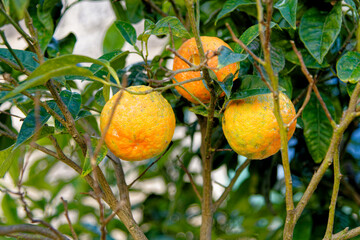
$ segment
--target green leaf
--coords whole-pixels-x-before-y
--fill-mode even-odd
[[[13,147],[13,145],[9,147],[0,151],[0,178],[3,178],[5,174],[8,170],[11,165],[11,164],[14,159],[10,157],[12,153]]]
[[[279,0],[274,6],[274,8],[278,9],[286,21],[291,25],[293,29],[296,29],[296,16],[297,4],[297,0]]]
[[[15,15],[15,18],[19,20],[23,18],[24,17],[24,13],[29,4],[29,0],[10,0],[10,4],[9,6],[11,11],[11,15]]]
[[[359,81],[360,77],[360,53],[356,52],[347,52],[346,54],[341,57],[338,61],[336,65],[337,74],[340,80],[344,82],[356,83]]]
[[[313,93],[309,102],[304,109],[302,115],[302,119],[304,123],[304,135],[307,147],[315,163],[320,163],[324,158],[329,146],[333,131],[330,121],[329,121],[316,96]],[[330,100],[327,97],[323,96],[322,97],[325,103],[331,114],[334,115],[334,108]]]
[[[136,32],[135,28],[129,23],[128,22],[120,21],[116,21],[115,24],[116,28],[118,29],[125,40],[127,42],[133,46],[136,44],[136,38],[137,40]]]
[[[321,64],[325,56],[336,39],[341,30],[342,20],[342,15],[341,2],[337,2],[337,3],[329,13],[327,12],[320,11],[315,8],[308,10],[303,16],[300,23],[299,34],[301,40],[312,56]]]
[[[77,40],[76,35],[71,32],[65,37],[59,40],[58,39],[59,45],[60,55],[72,54],[70,53],[72,53],[75,46],[75,44]]]
[[[5,194],[3,198],[2,199],[1,205],[3,213],[3,215],[5,219],[7,224],[11,225],[16,224],[18,224],[22,222],[17,213],[17,208],[18,206],[14,199],[13,200],[9,194]]]
[[[106,103],[103,93],[103,88],[101,88],[96,92],[95,97],[95,99],[96,103],[100,105],[102,108]]]
[[[307,68],[316,69],[325,68],[331,66],[324,60],[320,65],[316,60],[307,50],[308,49],[299,49],[305,64]],[[299,60],[297,56],[294,51],[290,51],[285,53],[285,57],[288,61],[297,65],[301,65]]]
[[[206,117],[208,117],[208,110],[203,107],[202,105],[200,105],[193,107],[189,108],[189,112],[190,111],[196,114]],[[219,112],[215,110],[214,115],[214,117],[218,118],[222,117],[221,116]]]
[[[239,89],[231,95],[230,100],[234,100],[246,98],[252,96],[271,93],[271,92],[266,85],[261,79],[259,76],[255,75],[247,75],[240,77],[241,81],[241,85]],[[284,91],[286,90],[282,87],[278,87],[280,91]]]
[[[89,174],[92,170],[91,160],[90,157],[89,152],[91,151],[87,151],[83,166],[83,171],[81,175],[83,177],[84,177]],[[108,149],[107,148],[105,144],[103,144],[100,151],[96,158],[96,165],[100,164],[101,161],[106,157]],[[98,145],[99,139],[93,138],[91,138],[92,151],[91,152],[93,153]]]
[[[42,51],[43,52],[44,52],[51,40],[54,32],[54,23],[52,15],[52,11],[55,6],[56,3],[60,1],[61,0],[51,0],[47,1],[41,1],[41,3],[33,2],[32,1],[29,8],[28,8],[30,16],[31,16],[33,24],[37,32],[38,42]]]
[[[63,102],[68,109],[71,114],[73,118],[76,118],[80,110],[81,102],[81,96],[80,94],[76,92],[72,92],[68,90],[63,90],[62,92],[61,90],[60,96]],[[65,127],[57,120],[55,120],[55,125],[57,129],[61,130]],[[57,106],[55,111],[60,115],[60,116],[64,118],[64,116],[58,107]]]
[[[35,111],[35,109],[29,112],[29,113],[24,120],[22,125],[16,142],[14,148],[15,149],[23,143],[29,139],[35,134],[37,129],[38,131],[39,131],[44,124],[48,121],[51,115],[42,107],[40,106],[39,110],[39,114],[40,115],[36,116]],[[38,120],[39,124],[38,128],[37,128],[36,123]]]
[[[242,61],[246,59],[248,55],[246,54],[235,53],[230,49],[224,46],[222,46],[218,49],[219,53],[218,60],[218,65],[217,67],[221,69],[222,68],[230,64],[235,63]]]
[[[75,119],[75,121],[80,120],[78,119],[84,118],[90,116],[92,116],[91,112],[90,112],[86,110],[80,110],[78,114]]]
[[[91,79],[102,81],[102,79],[95,77],[91,71],[85,68],[75,66],[82,62],[90,62],[98,64],[107,67],[110,71],[110,66],[102,61],[94,59],[89,57],[77,55],[65,55],[57,58],[51,59],[45,62],[35,70],[32,73],[25,81],[5,96],[0,99],[1,102],[20,93],[32,87],[38,86],[43,84],[51,78],[68,75],[72,75],[83,76],[87,77]]]
[[[151,30],[154,29],[155,25],[155,23],[154,23],[150,20],[149,19],[145,19],[144,24],[144,32],[138,36],[138,40],[145,42],[147,42],[151,34]]]
[[[125,0],[126,4],[126,13],[128,20],[132,23],[137,23],[143,19],[144,19],[144,15],[143,17],[144,11],[144,2],[143,4],[142,0]]]
[[[14,49],[13,51],[22,63],[26,69],[27,69],[32,72],[33,71],[40,65],[34,60],[37,59],[37,55],[35,53],[27,51],[19,50]],[[0,56],[8,60],[17,65],[19,65],[18,64],[15,59],[12,55],[9,50],[4,48],[0,48]]]
[[[125,67],[126,59],[129,53],[129,51],[122,52],[122,51],[117,50],[105,54],[100,57],[99,60],[104,60],[110,63],[110,66],[115,70],[121,69]],[[95,63],[90,66],[90,70],[94,73],[93,74],[100,77],[107,74],[107,66],[101,65]]]
[[[190,35],[178,18],[171,16],[170,16],[162,18],[160,21],[158,21],[155,26],[151,31],[151,34],[156,35],[165,35],[170,33],[170,29],[171,27],[171,31],[174,36],[182,38],[183,37],[188,38],[191,36]]]
[[[123,46],[125,42],[125,40],[118,30],[114,22],[109,28],[106,33],[103,42],[103,51],[105,54],[111,52],[115,50],[120,50]]]
[[[224,80],[222,81],[224,82],[219,81],[215,81],[220,87],[225,94],[226,94],[227,98],[230,98],[231,92],[233,86],[233,82],[234,76],[231,72],[228,76],[226,76]]]
[[[223,17],[228,14],[235,10],[238,7],[242,5],[252,5],[256,4],[256,1],[252,0],[227,0],[224,5],[222,9],[219,13],[215,21],[215,24]]]
[[[293,240],[309,240],[311,239],[311,235],[313,223],[312,218],[310,214],[305,214],[307,215],[302,215],[299,219],[295,227],[293,235]]]
[[[259,36],[259,25],[257,24],[250,27],[241,35],[239,39],[247,46],[256,38]],[[236,45],[233,52],[240,53],[244,52],[244,50],[240,45]],[[277,25],[276,23],[272,22],[270,24],[271,29],[272,28]]]
[[[274,72],[277,73],[284,69],[285,65],[285,60],[284,53],[282,49],[283,48],[271,46],[270,48],[271,58],[271,64]],[[266,72],[264,68],[264,73]]]

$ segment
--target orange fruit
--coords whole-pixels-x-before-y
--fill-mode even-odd
[[[116,100],[120,92],[116,93],[105,105],[101,113],[100,122],[100,128],[102,133],[107,125],[113,108],[116,107],[114,114],[104,139],[107,146],[116,156],[123,160],[134,161],[148,159],[156,156],[163,152],[169,144],[173,136],[176,122],[174,113],[171,106],[163,96],[157,92],[153,92],[146,94],[132,94],[124,90],[119,102],[116,105]],[[151,87],[145,86],[134,86],[126,88],[133,92],[143,92],[151,89]]]
[[[237,153],[250,159],[264,159],[278,152],[281,146],[279,127],[273,111],[274,106],[272,93],[260,95],[252,96],[243,99],[231,101],[226,108],[224,114],[222,121],[223,132],[231,148]],[[279,97],[280,103],[281,115],[285,124],[289,124],[296,114],[294,106],[290,99],[285,94],[280,93]],[[289,128],[288,135],[288,140],[291,138],[295,130],[296,125],[296,121],[294,121]]]
[[[178,51],[179,55],[180,55],[192,63],[196,65],[200,65],[200,58],[197,47],[195,39],[191,38],[182,44]],[[202,81],[196,81],[188,83],[181,85],[185,88],[196,97],[204,103],[208,103],[210,100],[210,93]],[[231,49],[229,45],[219,38],[215,37],[202,36],[201,39],[205,53],[209,52],[209,53],[217,51],[219,47],[224,46]],[[238,69],[238,63],[233,63],[222,68],[217,71],[214,71],[219,81],[223,81],[227,75],[231,73],[235,76],[236,72]],[[176,81],[173,80],[173,82],[182,82],[194,78],[201,77],[200,71],[190,71],[176,74],[175,77]],[[180,59],[179,57],[175,56],[173,63],[173,71],[181,69],[186,69],[190,67],[187,63]],[[194,103],[199,103],[194,99],[193,99],[189,93],[182,88],[178,86],[176,86],[177,91],[183,96],[190,101]],[[217,68],[218,62],[218,56],[214,56],[207,61],[209,67]]]

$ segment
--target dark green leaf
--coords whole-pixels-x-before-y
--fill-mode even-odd
[[[255,38],[259,36],[259,25],[257,24],[250,27],[241,35],[239,39],[246,45],[248,46]],[[236,45],[233,52],[240,53],[244,52],[244,50],[240,45]],[[272,28],[277,25],[275,24],[277,23],[272,22],[270,24],[271,29]]]
[[[35,53],[27,51],[18,50],[14,49],[13,51],[14,51],[16,55],[22,63],[26,69],[32,72],[33,71],[40,65],[34,60],[37,59],[37,55]],[[0,56],[8,60],[17,65],[18,65],[15,59],[12,55],[9,50],[4,48],[0,48]]]
[[[16,142],[14,148],[15,149],[27,140],[31,138],[36,132],[40,130],[43,125],[47,122],[51,115],[42,107],[40,107],[39,110],[39,114],[40,115],[36,116],[35,109],[30,112],[26,117],[24,120],[22,125]],[[37,121],[39,125],[37,127],[36,125]]]
[[[356,86],[356,84],[351,84],[353,83],[348,82],[346,85],[347,92],[350,97],[352,95],[354,90]]]
[[[182,37],[189,38],[190,36],[188,32],[178,18],[172,16],[168,16],[168,17],[163,18],[159,21],[156,23],[155,27],[151,30],[151,34],[156,35],[165,35],[170,33],[170,28],[173,35],[177,37]]]
[[[281,71],[285,66],[285,60],[284,53],[282,49],[283,48],[271,46],[270,53],[271,51],[271,64],[274,72],[277,73]]]
[[[218,65],[217,67],[221,69],[222,68],[230,64],[235,63],[242,61],[246,59],[248,55],[246,54],[235,53],[230,49],[224,46],[222,46],[217,50],[220,52],[218,58]]]
[[[225,77],[226,78],[222,81],[224,82],[219,81],[215,81],[220,87],[225,94],[226,94],[227,98],[230,98],[231,92],[233,86],[233,82],[234,76],[232,73]]]
[[[43,1],[42,3],[44,4],[33,3],[30,5],[29,10],[30,15],[32,19],[32,22],[37,32],[38,42],[42,51],[43,52],[44,52],[51,40],[54,32],[54,24],[52,16],[52,10],[54,6],[53,4],[46,5],[45,6]]]
[[[307,68],[316,69],[325,68],[331,66],[324,60],[320,65],[314,58],[307,50],[308,49],[299,49],[305,64]],[[301,65],[299,60],[297,56],[294,51],[288,51],[290,52],[286,52],[285,55],[286,60],[287,60],[297,65]]]
[[[143,19],[143,14],[144,3],[141,1],[143,0],[125,0],[126,4],[126,13],[128,20],[132,23],[137,23]]]
[[[19,20],[23,18],[24,16],[25,9],[27,8],[29,4],[29,0],[10,0],[10,6],[9,6],[11,11],[11,15],[15,15],[15,19]]]
[[[309,103],[308,103],[303,111],[302,115],[302,119],[304,123],[304,134],[306,143],[309,151],[315,163],[320,163],[324,158],[329,146],[332,135],[333,129],[329,121],[316,96],[313,94],[310,99]],[[327,107],[332,115],[334,115],[334,109],[330,100],[327,97],[323,96],[322,97]]]
[[[80,110],[75,120],[76,121],[82,118],[84,118],[92,115],[91,112],[90,112],[86,110]]]
[[[68,75],[84,76],[95,80],[102,81],[102,79],[95,77],[91,71],[85,68],[79,67],[75,65],[83,62],[90,62],[98,64],[107,67],[109,70],[109,66],[105,63],[99,60],[94,59],[89,57],[77,55],[65,55],[57,58],[51,59],[45,62],[40,66],[21,84],[9,93],[4,97],[0,99],[1,102],[20,93],[32,87],[38,86],[43,84],[51,78]]]
[[[215,25],[217,23],[220,18],[221,20],[221,18],[235,10],[236,8],[242,5],[252,5],[256,4],[256,1],[252,0],[227,0],[224,5],[222,9],[218,15],[215,21]]]
[[[189,108],[189,112],[190,111],[196,114],[206,117],[208,117],[208,110],[203,107],[202,105],[200,105],[193,107]],[[221,117],[220,113],[217,111],[214,112],[214,117],[219,118]]]
[[[313,222],[312,218],[310,214],[307,214],[300,217],[295,227],[293,235],[293,240],[308,240],[312,239],[311,236]]]
[[[81,175],[83,177],[84,177],[89,174],[92,170],[92,168],[90,156],[90,151],[87,151],[83,166],[83,171]],[[106,156],[108,150],[105,144],[103,144],[99,153],[96,158],[96,165],[100,164],[100,163]],[[91,139],[92,150],[91,153],[93,153],[94,152],[98,144],[99,140],[100,139],[92,138]]]
[[[95,95],[95,100],[97,103],[98,104],[102,107],[106,104],[105,97],[104,99],[103,92],[103,88],[99,89]]]
[[[109,28],[106,33],[104,38],[103,45],[103,51],[105,54],[111,52],[115,50],[120,50],[123,46],[125,42],[125,40],[118,30],[114,22]]]
[[[356,52],[347,52],[346,54],[341,57],[338,61],[336,66],[337,74],[340,80],[344,82],[357,83],[360,79],[360,53]]]
[[[75,35],[73,33],[69,33],[67,36],[62,39],[58,40],[59,41],[59,45],[60,55],[72,54],[75,44],[77,40]]]
[[[297,4],[297,0],[280,0],[273,6],[276,8],[280,11],[281,14],[287,22],[291,25],[293,29],[296,29],[296,16]]]
[[[71,114],[73,118],[76,118],[80,110],[81,102],[81,96],[80,94],[76,92],[72,92],[68,90],[63,90],[60,94],[60,96],[63,102],[68,109]],[[62,124],[57,120],[55,120],[55,125],[57,129],[62,130],[63,128]],[[55,111],[62,117],[64,118],[64,117],[61,111],[56,107]]]
[[[135,29],[130,23],[122,21],[116,21],[115,24],[117,29],[118,29],[125,40],[126,41],[133,46],[135,46],[137,37],[136,35],[136,31]]]
[[[329,13],[327,12],[320,11],[315,8],[308,10],[303,16],[300,23],[299,34],[301,40],[309,51],[312,56],[321,64],[325,56],[334,42],[340,32],[341,27],[342,23],[342,15],[341,2],[337,2],[333,8]]]
[[[236,92],[232,94],[230,100],[236,100],[246,98],[252,96],[258,95],[271,93],[271,91],[267,88],[257,88],[259,89],[255,89],[241,90]]]
[[[256,75],[247,75],[240,77],[241,81],[241,85],[239,90],[231,94],[230,100],[242,99],[248,97],[262,94],[266,94],[271,93],[266,84],[262,81],[260,77]],[[279,90],[284,92],[284,88],[280,87]]]

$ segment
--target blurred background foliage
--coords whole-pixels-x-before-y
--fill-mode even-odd
[[[144,176],[130,188],[130,196],[133,201],[132,207],[136,218],[149,239],[163,240],[180,239],[198,239],[201,216],[200,203],[179,160],[190,172],[200,189],[201,183],[200,139],[199,126],[196,116],[191,110],[192,105],[172,88],[163,94],[173,107],[177,122],[177,133],[168,152],[148,170]],[[64,206],[59,197],[63,196],[67,201],[72,222],[81,239],[99,239],[99,208],[87,194],[91,189],[82,178],[52,157],[42,154],[24,144],[11,153],[11,162],[0,160],[0,167],[9,170],[0,181],[1,189],[16,189],[22,169],[26,166],[22,185],[26,192],[26,200],[33,215],[57,226],[60,231],[70,236],[71,232],[64,216]],[[353,30],[358,25],[357,1],[350,0],[342,1],[343,7],[353,7],[356,11],[343,11],[341,29],[321,64],[310,55],[299,35],[299,26],[305,13],[312,9],[329,14],[335,2],[300,0],[283,2],[297,3],[295,29],[286,21],[278,8],[274,8],[271,40],[280,80],[288,95],[294,100],[297,110],[301,105],[308,84],[288,41],[293,40],[302,52],[311,73],[316,77],[317,85],[335,119],[339,119],[348,102],[352,85],[340,82],[335,73],[335,66],[342,53],[354,49],[356,42]],[[284,195],[285,189],[280,153],[266,159],[252,162],[242,174],[228,197],[214,216],[213,239],[281,239],[286,212]],[[332,129],[326,123],[327,119],[313,97],[307,109],[309,117],[299,120],[295,134],[289,143],[291,168],[294,188],[294,200],[299,201],[322,157],[317,157],[309,150],[312,144],[322,151],[326,151],[326,142]],[[340,150],[342,179],[336,211],[334,233],[347,227],[352,228],[360,225],[360,135],[359,120],[355,119],[344,134]],[[37,29],[41,47],[48,59],[72,53],[77,38],[73,33],[62,39],[55,39],[53,35],[61,18],[70,5],[61,0],[3,0],[3,7],[17,21],[24,18],[24,10],[27,9]],[[257,24],[256,7],[253,1],[235,1],[199,0],[200,14],[200,35],[217,36],[230,44],[238,52],[242,51],[232,40],[224,23],[229,23],[238,38],[248,29]],[[79,112],[76,119],[76,128],[99,137],[98,117],[106,99],[101,83],[84,78],[68,76],[61,79],[61,87],[77,94],[81,97]],[[295,228],[294,240],[310,240],[322,239],[326,227],[333,182],[333,170],[329,168]],[[117,20],[135,24],[147,19],[155,23],[164,17],[160,12],[170,16],[181,16],[185,27],[189,29],[184,1],[140,0],[110,1]],[[128,74],[128,85],[146,84],[147,76],[143,61],[129,66],[125,60],[133,54],[121,49],[126,43],[115,23],[107,30],[103,43],[103,59],[109,60],[119,77]],[[218,197],[233,176],[236,169],[246,159],[229,150],[216,153],[213,165],[214,171],[214,196]],[[7,225],[27,222],[19,197],[11,193],[1,192],[0,225]],[[85,161],[78,146],[74,143],[67,131],[59,127],[51,117],[45,126],[55,136],[61,147],[72,158],[81,164]],[[12,104],[1,103],[0,122],[18,134],[12,124],[13,118],[9,114],[11,108],[18,108],[26,115],[35,108],[33,101],[21,94],[12,98]],[[163,79],[165,72],[159,66],[171,66],[171,53],[164,48],[163,53],[148,61],[154,78]],[[124,164],[128,184],[142,173],[155,159]],[[107,225],[108,239],[131,239],[122,223],[116,217]],[[313,130],[325,138],[325,142],[307,143],[304,134],[305,121],[316,119],[319,125]],[[101,164],[108,181],[116,192],[116,180],[114,170],[106,157]],[[258,75],[252,64],[252,58],[241,62],[240,76]],[[222,134],[220,122],[216,119],[214,140],[221,141],[220,150],[230,148]],[[10,74],[18,80],[23,74],[0,62],[1,74]],[[16,141],[0,134],[0,155]],[[31,71],[39,65],[28,56],[23,56],[26,66]],[[255,53],[262,55],[259,42],[256,37],[249,46]],[[88,68],[98,76],[103,76],[106,71],[95,64]],[[36,142],[43,146],[51,146],[49,138],[42,138]],[[184,38],[174,36],[175,49],[180,46]],[[241,79],[234,81],[233,92],[240,88]],[[221,17],[221,13],[232,4],[236,7]],[[4,15],[0,15],[1,26],[9,23]],[[29,91],[42,91],[42,96],[47,96],[43,88],[38,87]],[[156,12],[150,4],[154,4],[161,10]],[[0,51],[2,57],[8,57],[5,51]],[[160,34],[161,39],[169,36]],[[5,90],[0,95],[5,96]],[[108,208],[106,214],[111,214]]]

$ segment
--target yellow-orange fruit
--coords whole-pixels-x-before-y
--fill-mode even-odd
[[[250,159],[264,159],[278,152],[281,146],[279,127],[272,108],[274,107],[272,94],[264,94],[248,97],[244,99],[231,101],[226,108],[222,121],[222,123],[224,134],[231,148],[240,155],[244,156]],[[279,96],[280,104],[280,109],[281,115],[285,124],[290,123],[296,114],[294,106],[289,98],[281,92]],[[296,124],[296,120],[289,126],[288,136],[288,140],[291,138],[295,130]]]
[[[182,85],[187,91],[180,87],[176,87],[177,91],[183,96],[190,101],[196,104],[199,102],[192,98],[188,91],[204,103],[208,103],[210,100],[210,93],[207,89],[202,81],[196,81],[188,83]],[[177,52],[183,57],[192,63],[196,65],[200,65],[200,59],[195,39],[191,38],[182,44],[182,45]],[[202,36],[201,39],[205,53],[209,52],[209,53],[217,51],[219,47],[224,46],[231,49],[229,45],[219,38],[215,37]],[[217,71],[214,71],[219,81],[223,81],[231,72],[235,76],[236,72],[238,69],[238,63],[233,63],[222,68]],[[201,77],[200,71],[190,71],[176,74],[175,77],[176,81],[181,82],[195,78]],[[173,65],[173,70],[185,69],[191,67],[181,59],[175,55]],[[218,56],[214,56],[209,59],[207,65],[213,68],[217,68],[218,62]]]
[[[103,133],[110,119],[112,110],[116,106],[115,112],[109,126],[104,139],[107,146],[114,154],[121,159],[131,161],[135,161],[147,159],[157,156],[164,151],[171,141],[174,133],[176,120],[171,106],[163,96],[157,92],[153,92],[146,94],[132,94],[126,91],[123,91],[120,101],[116,104],[120,92],[114,95],[105,105],[101,113],[100,122],[100,128]],[[134,86],[126,88],[130,91],[135,92],[144,92],[151,89],[149,86]]]

